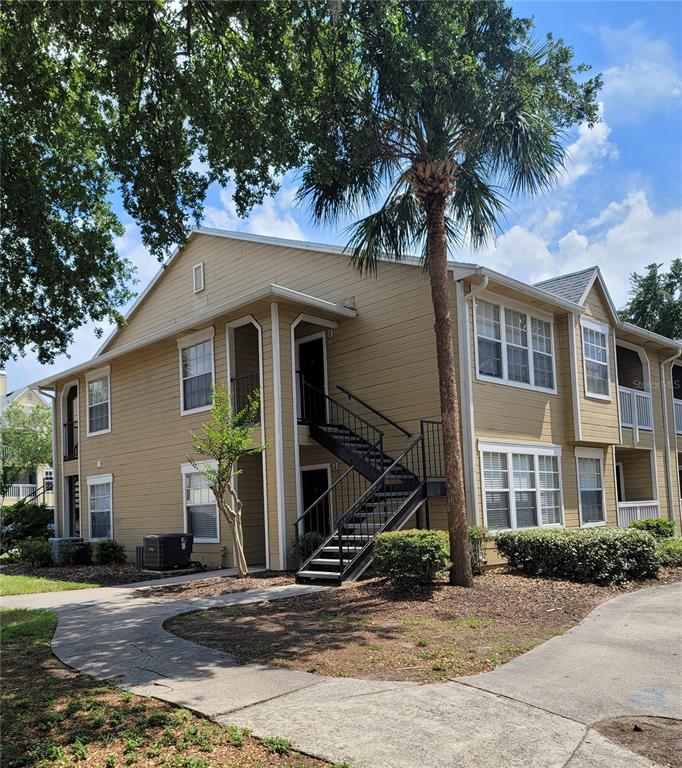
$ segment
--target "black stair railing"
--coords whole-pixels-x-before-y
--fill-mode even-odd
[[[390,425],[407,438],[411,438],[412,434],[406,429],[370,404],[358,396],[342,385],[337,385],[337,389],[346,395],[351,400],[353,400],[372,413],[384,422]]]
[[[72,460],[78,458],[78,421],[72,421],[63,423],[63,456],[64,460]]]
[[[424,483],[422,443],[423,439],[420,434],[350,508],[338,521],[335,533],[337,538],[340,576],[341,581],[356,561],[361,561],[370,550],[377,535],[393,525],[395,519],[414,495],[423,489]],[[344,551],[351,539],[362,547],[351,557],[347,556]]]
[[[421,419],[420,424],[421,434],[423,438],[423,448],[425,479],[445,480],[445,465],[443,445],[442,422],[433,420],[429,420]]]
[[[231,402],[233,411],[237,413],[246,408],[252,395],[259,389],[260,383],[259,373],[257,372],[236,377],[231,379]]]
[[[365,450],[352,465],[322,494],[311,504],[304,511],[293,524],[296,551],[300,562],[307,561],[336,528],[338,518],[355,503],[360,496],[367,490],[371,483],[357,468],[368,460],[367,455],[379,448],[378,442]]]
[[[311,426],[324,426],[337,428],[340,434],[352,434],[360,438],[370,445],[383,449],[383,432],[351,410],[305,380],[299,371],[297,372],[299,384],[299,409],[298,420]]]

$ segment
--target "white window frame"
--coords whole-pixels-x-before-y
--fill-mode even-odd
[[[87,487],[88,527],[89,541],[100,541],[109,540],[114,538],[114,521],[113,498],[113,474],[103,474],[105,475],[87,476],[86,481]],[[90,491],[92,486],[103,485],[109,484],[109,537],[92,537],[92,515]]]
[[[606,495],[605,490],[606,486],[604,453],[602,449],[595,448],[575,447],[576,474],[580,525],[582,527],[602,527],[607,525],[607,518]],[[590,522],[583,522],[583,516],[579,458],[599,460],[600,464],[602,499],[602,506],[604,518],[602,521]]]
[[[511,530],[532,530],[538,528],[564,528],[564,501],[562,471],[562,450],[560,446],[543,444],[528,444],[500,441],[478,440],[479,454],[480,480],[483,508],[484,527],[488,529],[487,510],[487,503],[483,459],[483,453],[502,453],[506,455],[509,488],[505,490],[509,495],[510,518],[511,528],[490,529],[496,532]],[[515,490],[513,483],[513,454],[521,454],[537,456],[552,456],[557,458],[561,523],[542,524],[541,494],[539,462],[535,458],[534,465],[536,504],[536,512],[540,525],[517,528]]]
[[[181,464],[182,497],[183,521],[183,532],[189,534],[187,502],[186,493],[186,476],[193,474],[198,474],[200,469],[204,467],[217,467],[217,461],[212,460],[197,463],[198,468],[188,463]],[[221,540],[220,512],[218,508],[217,500],[214,499],[216,511],[216,522],[217,538],[202,538],[194,537],[193,542],[199,544],[219,544]]]
[[[584,394],[586,398],[609,402],[612,400],[611,393],[612,377],[611,362],[611,330],[609,325],[581,316],[580,320],[581,330],[581,349],[583,365],[583,378]],[[586,341],[584,332],[585,328],[604,334],[606,342],[606,360],[608,383],[608,395],[588,391],[587,376],[587,358],[585,352]],[[592,361],[602,364],[601,361]]]
[[[506,298],[484,292],[473,300],[472,305],[475,355],[475,375],[477,380],[549,394],[557,395],[556,356],[556,347],[554,329],[554,317],[547,313],[512,301]],[[479,364],[477,305],[480,301],[497,306],[500,314],[500,339],[495,339],[501,346],[502,378],[480,373]],[[526,316],[526,325],[529,378],[528,383],[509,380],[508,374],[506,324],[506,309]],[[548,323],[550,327],[550,333],[553,387],[549,388],[535,385],[534,352],[546,355],[545,350],[535,350],[532,341],[532,319]]]
[[[111,433],[111,383],[110,366],[107,366],[88,372],[85,377],[86,405],[86,436],[91,437]],[[89,382],[107,378],[108,399],[107,404],[107,413],[108,427],[102,430],[90,431],[90,407]]]
[[[196,294],[202,292],[205,287],[205,279],[204,262],[200,262],[192,266],[192,279],[193,293]]]
[[[211,360],[211,376],[212,386],[215,387],[215,369],[214,328],[212,327],[183,337],[177,340],[178,352],[179,376],[180,412],[182,416],[208,411],[213,409],[213,402],[206,405],[190,409],[184,409],[183,364],[182,354],[185,349],[210,340]]]

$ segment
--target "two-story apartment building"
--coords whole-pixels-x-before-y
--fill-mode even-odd
[[[212,385],[226,383],[238,408],[255,389],[260,391],[260,421],[255,434],[268,446],[262,455],[239,462],[248,563],[281,570],[295,566],[296,541],[308,543],[300,569],[304,577],[353,578],[368,564],[376,532],[408,525],[445,526],[436,357],[429,283],[416,262],[381,262],[376,278],[353,273],[341,248],[201,228],[176,252],[129,311],[127,325],[111,335],[92,360],[36,383],[55,392],[57,431],[55,450],[56,523],[59,534],[121,540],[131,555],[146,533],[191,531],[195,556],[210,565],[233,564],[229,533],[202,478],[189,463],[191,435],[210,415]],[[682,344],[619,321],[598,267],[531,286],[477,265],[453,263],[450,268],[469,521],[492,530],[546,526],[626,525],[634,519],[661,515],[680,523],[682,439]]]

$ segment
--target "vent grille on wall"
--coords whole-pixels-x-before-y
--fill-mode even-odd
[[[204,289],[204,266],[203,262],[193,265],[193,292],[198,293]]]

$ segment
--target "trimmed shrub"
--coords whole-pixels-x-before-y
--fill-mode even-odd
[[[674,537],[674,524],[672,520],[661,518],[646,518],[646,519],[634,521],[627,526],[634,529],[647,531],[658,540],[668,539]]]
[[[589,529],[542,529],[498,533],[495,538],[497,549],[506,558],[510,568],[531,575],[540,575],[602,585],[618,584],[633,580],[652,578],[657,575],[659,564],[656,541],[648,532],[630,529],[608,528]]]
[[[659,545],[659,560],[662,566],[682,566],[682,538],[668,538],[661,541]]]
[[[120,543],[114,540],[105,540],[94,543],[95,560],[98,564],[105,565],[117,565],[124,564],[127,560],[125,547]]]
[[[17,544],[19,560],[34,567],[46,567],[52,565],[53,559],[52,546],[46,539],[34,538],[32,539],[25,539]]]
[[[0,531],[2,551],[6,551],[16,546],[18,542],[28,539],[49,539],[54,521],[52,511],[44,504],[18,502],[13,505],[8,505],[0,510]]]
[[[382,533],[375,539],[373,555],[374,568],[377,575],[389,579],[398,589],[410,589],[430,586],[438,574],[448,566],[448,534],[444,531],[408,530]]]
[[[92,545],[88,542],[75,542],[65,541],[60,544],[59,556],[60,564],[66,566],[92,565]]]

